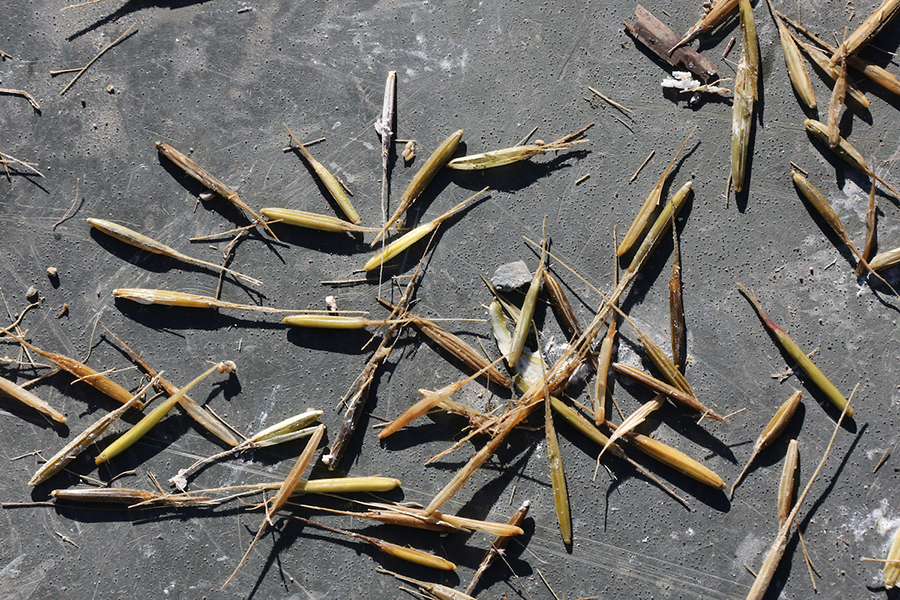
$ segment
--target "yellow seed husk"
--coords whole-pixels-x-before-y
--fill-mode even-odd
[[[870,175],[873,175],[862,155],[844,138],[840,137],[837,145],[832,148],[837,155],[853,166]],[[824,143],[829,144],[828,134],[829,134],[827,125],[812,119],[806,119],[804,123],[807,131],[811,133],[818,139]]]
[[[879,270],[893,266],[900,262],[900,247],[887,251],[878,254],[869,261],[869,265],[872,270]]]
[[[485,187],[432,221],[414,228],[386,246],[367,261],[363,267],[363,271],[371,271],[395,257],[436,229],[442,222],[465,207],[465,206],[489,188]]]
[[[311,166],[322,183],[329,192],[342,211],[353,224],[359,223],[361,219],[346,194],[342,186],[332,174],[323,165],[313,158],[303,145],[293,134],[286,124],[283,124],[293,142],[297,145],[297,148],[305,159]]]
[[[839,118],[847,92],[847,68],[846,61],[842,59],[839,69],[839,76],[835,81],[828,107],[828,145],[833,149],[838,145],[840,138]]]
[[[278,220],[285,224],[316,230],[334,232],[341,232],[378,231],[373,228],[360,227],[355,224],[333,216],[284,208],[268,207],[260,210],[261,214],[271,220]]]
[[[770,420],[756,441],[752,450],[751,455],[742,471],[732,486],[729,496],[733,497],[734,490],[743,478],[753,461],[760,451],[769,445],[783,432],[799,405],[802,394],[802,391],[796,391],[788,400],[782,404]]]
[[[801,40],[796,37],[792,36],[797,45],[805,52],[812,62],[816,64],[822,71],[832,82],[836,82],[840,76],[840,68],[836,65],[830,65],[828,56],[815,46]],[[846,93],[859,108],[868,108],[870,104],[869,98],[856,87],[848,84],[847,86]]]
[[[652,213],[660,202],[663,188],[670,172],[687,143],[691,138],[696,128],[687,137],[673,158],[664,170],[654,187],[646,199],[618,247],[615,253],[619,256],[625,255],[639,239]]]
[[[402,560],[423,566],[449,571],[455,571],[458,567],[453,563],[443,558],[412,548],[403,546],[380,540],[376,545],[380,550]]]
[[[483,170],[507,165],[528,159],[539,154],[563,149],[573,145],[584,143],[587,140],[576,140],[571,142],[561,143],[553,143],[541,145],[524,145],[456,158],[447,163],[448,168],[456,170]]]
[[[53,408],[46,402],[31,392],[0,376],[0,390],[10,396],[31,407],[57,422],[58,423],[66,423],[67,419],[65,416]]]
[[[739,6],[742,32],[742,52],[737,71],[733,101],[732,143],[731,150],[731,180],[736,192],[742,192],[744,185],[750,136],[755,102],[758,94],[759,50],[755,24],[750,0],[740,0]]]
[[[446,138],[428,158],[410,182],[401,199],[395,212],[387,221],[380,232],[372,242],[373,246],[413,203],[416,198],[421,194],[436,175],[447,163],[455,152],[464,132],[460,129]]]
[[[803,60],[798,45],[777,13],[776,18],[786,66],[793,86],[801,100],[810,108],[816,108],[817,104],[814,90],[809,73]]]
[[[653,399],[646,403],[630,415],[617,427],[615,432],[609,439],[602,449],[597,459],[599,461],[606,449],[618,439],[645,421],[648,415],[662,407],[664,403],[664,399],[662,395],[658,395]]]
[[[374,476],[364,477],[325,478],[321,479],[302,481],[296,485],[292,493],[296,494],[305,493],[334,494],[342,493],[385,492],[395,489],[401,485],[400,479]]]
[[[883,0],[882,4],[836,49],[831,58],[830,64],[837,64],[844,56],[853,54],[857,51],[876,35],[881,28],[893,19],[900,4],[900,0]]]
[[[699,482],[716,489],[724,489],[725,483],[723,479],[710,469],[678,450],[647,436],[633,432],[625,436],[628,442],[650,456],[689,477]]]
[[[795,476],[799,456],[798,451],[798,443],[796,439],[792,439],[789,444],[779,482],[777,508],[777,512],[779,520],[779,528],[784,524],[793,506],[793,495]]]

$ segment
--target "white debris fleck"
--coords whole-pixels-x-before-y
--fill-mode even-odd
[[[677,71],[673,71],[672,76],[664,79],[661,83],[662,88],[669,88],[678,89],[687,92],[703,92],[715,94],[726,95],[730,93],[730,90],[710,84],[705,85],[693,78],[690,72]]]
[[[337,312],[338,310],[337,304],[335,296],[330,295],[325,297],[325,301],[326,305],[328,311],[333,312]]]
[[[188,482],[184,474],[187,472],[187,469],[181,469],[176,476],[171,479],[171,481],[181,492],[185,491]]]

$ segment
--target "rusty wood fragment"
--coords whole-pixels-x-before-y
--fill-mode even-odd
[[[645,46],[662,60],[674,67],[683,67],[705,83],[715,79],[717,72],[717,67],[704,57],[690,47],[683,47],[672,50],[680,40],[678,35],[641,5],[637,5],[635,12],[638,18],[634,25],[624,24],[629,33],[639,42]]]

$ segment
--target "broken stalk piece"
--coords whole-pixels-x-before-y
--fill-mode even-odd
[[[176,476],[173,477],[168,481],[183,491],[186,487],[187,479],[197,472],[201,467],[229,456],[235,456],[248,450],[276,445],[311,435],[314,429],[310,427],[324,412],[316,409],[308,409],[303,412],[266,428],[242,442],[237,446],[197,461],[187,468],[179,470]]]
[[[266,507],[266,514],[255,537],[230,577],[226,580],[221,589],[225,588],[237,574],[255,545],[266,529],[267,525],[272,523],[272,516],[282,508],[290,496],[302,481],[302,477],[320,443],[325,431],[325,424],[320,424],[314,431],[301,454],[296,461],[289,474],[279,488],[274,499]]]
[[[127,390],[109,378],[84,364],[76,360],[61,354],[42,350],[4,329],[3,333],[10,336],[22,345],[55,364],[58,368],[75,376],[78,380],[86,383],[113,399],[123,404],[129,402],[132,398],[132,394]],[[137,402],[137,408],[143,408],[143,404]]]
[[[381,118],[375,122],[374,127],[381,139],[382,145],[382,189],[381,193],[382,211],[382,220],[386,222],[389,190],[389,159],[396,133],[394,126],[396,118],[396,84],[397,80],[396,71],[389,71],[386,79]]]
[[[535,144],[518,146],[456,158],[447,163],[447,167],[456,170],[481,170],[503,166],[528,159],[537,155],[560,150],[583,143],[588,140],[572,140],[584,133],[593,123],[578,131],[548,144]]]
[[[513,536],[497,536],[491,543],[491,547],[486,553],[465,591],[466,595],[472,591],[483,574],[489,568],[496,558],[505,548],[511,540]],[[531,504],[529,500],[525,500],[508,521],[508,524],[520,527],[527,516]]]
[[[224,271],[255,286],[261,285],[260,281],[227,268],[183,254],[168,246],[119,224],[102,219],[88,218],[87,222],[100,231],[122,242],[145,251],[169,257],[178,260],[207,267],[217,271]]]
[[[221,300],[211,297],[175,291],[154,289],[134,288],[117,288],[112,291],[113,296],[135,302],[142,305],[162,305],[187,308],[219,309],[219,308],[271,313],[288,312],[304,312],[299,309],[281,309],[262,306],[240,304]]]
[[[395,323],[388,326],[383,334],[381,342],[358,377],[354,381],[344,397],[346,409],[341,421],[341,426],[329,451],[321,459],[330,471],[336,469],[348,447],[361,417],[363,408],[378,369],[389,356],[399,337],[401,323]],[[408,283],[396,306],[391,306],[391,317],[405,316],[423,266],[420,264]]]
[[[267,223],[240,198],[236,190],[220,181],[181,152],[161,141],[156,141],[155,146],[160,154],[165,157],[179,167],[188,175],[216,194],[224,198],[236,206],[242,211],[247,213],[276,240],[278,239]]]
[[[131,408],[137,408],[141,406],[140,400],[148,389],[161,377],[158,375],[121,406],[101,418],[65,446],[36,471],[28,483],[29,486],[35,486],[45,481],[53,475],[61,470],[90,445],[96,441],[118,418]]]

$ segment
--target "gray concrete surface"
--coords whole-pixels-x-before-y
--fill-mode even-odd
[[[882,285],[858,287],[849,254],[799,199],[789,180],[789,160],[803,167],[834,204],[854,239],[862,241],[868,182],[812,145],[802,127],[803,112],[789,87],[774,24],[763,5],[756,6],[762,58],[762,121],[756,127],[749,192],[724,203],[731,128],[731,102],[713,100],[693,108],[659,90],[665,71],[623,32],[622,20],[633,20],[634,5],[621,2],[290,2],[109,0],[63,13],[61,0],[9,0],[2,10],[0,87],[27,89],[42,105],[39,115],[21,98],[0,95],[0,151],[37,164],[45,179],[18,170],[0,185],[0,286],[11,314],[24,308],[27,288],[37,286],[43,304],[24,319],[30,339],[42,348],[84,358],[97,316],[176,382],[190,381],[210,360],[233,359],[240,369],[232,379],[202,384],[196,394],[243,433],[256,430],[309,406],[321,407],[332,437],[340,421],[336,403],[369,357],[365,335],[286,331],[275,317],[140,307],[112,301],[116,287],[150,287],[213,294],[217,280],[210,272],[131,250],[88,230],[86,216],[115,219],[194,256],[218,262],[226,242],[190,243],[188,238],[228,230],[247,221],[219,200],[197,203],[198,187],[159,158],[152,142],[166,140],[235,188],[252,207],[277,206],[334,213],[307,169],[286,147],[282,121],[303,139],[326,138],[312,153],[347,181],[365,224],[380,223],[380,151],[372,123],[380,113],[384,77],[398,71],[398,137],[418,140],[419,156],[411,167],[393,163],[393,202],[436,143],[460,127],[469,153],[513,145],[533,128],[547,142],[595,121],[587,145],[486,174],[440,174],[419,208],[427,220],[488,184],[491,196],[443,229],[418,294],[418,312],[435,317],[484,318],[488,296],[478,276],[514,259],[538,264],[522,236],[539,239],[543,217],[555,253],[601,290],[612,289],[612,228],[624,231],[664,166],[694,127],[699,128],[667,187],[693,180],[694,197],[679,221],[690,357],[687,376],[702,399],[724,414],[740,410],[728,424],[701,422],[670,406],[646,430],[702,461],[732,483],[762,427],[794,389],[804,389],[804,407],[788,431],[801,442],[801,482],[808,480],[838,416],[804,381],[771,377],[790,366],[735,285],[752,286],[767,310],[847,393],[859,382],[856,419],[838,434],[833,454],[800,513],[821,599],[893,597],[880,588],[880,566],[859,559],[883,556],[899,523],[897,452],[873,475],[876,462],[898,442],[897,300]],[[775,490],[787,436],[762,454],[731,502],[648,460],[643,462],[690,499],[690,512],[617,460],[593,477],[596,449],[560,424],[576,539],[567,551],[556,528],[542,431],[520,430],[447,506],[464,514],[504,521],[526,497],[534,504],[523,545],[510,546],[507,567],[499,563],[478,588],[479,598],[550,598],[537,570],[565,598],[743,598],[775,532]],[[288,521],[262,539],[233,583],[219,591],[254,535],[261,515],[233,506],[210,510],[132,512],[92,508],[21,508],[0,510],[0,596],[7,598],[389,598],[405,594],[377,566],[464,588],[491,538],[408,534],[333,516],[317,519],[445,554],[460,565],[457,574],[437,574],[406,566],[347,539]],[[436,388],[460,377],[460,370],[410,332],[379,376],[347,471],[396,476],[404,487],[390,499],[427,503],[474,451],[470,444],[429,467],[422,463],[458,438],[459,420],[435,417],[380,445],[372,426],[406,408],[421,387]],[[335,295],[341,308],[385,314],[374,301],[377,285],[327,286],[322,280],[349,279],[368,256],[362,238],[279,229],[286,246],[255,235],[238,246],[232,267],[264,280],[258,291],[225,283],[224,300],[324,309],[324,296]],[[78,476],[66,473],[32,491],[25,484],[39,463],[32,450],[47,457],[112,406],[63,374],[38,383],[34,391],[69,415],[68,429],[55,429],[7,399],[0,399],[1,498],[4,502],[45,501],[51,488],[76,485]],[[130,468],[137,473],[114,484],[148,488],[147,471],[162,479],[219,447],[180,415],[173,415],[131,452],[97,470],[88,456],[74,461],[71,471],[105,481]],[[624,304],[660,345],[668,347],[667,292],[672,244],[666,241]],[[862,84],[872,101],[868,112],[843,120],[852,143],[879,163],[900,150],[896,101]],[[209,468],[195,481],[199,487],[272,480],[287,474],[300,445]],[[874,3],[804,2],[802,20],[825,37],[861,22]],[[815,596],[795,536],[768,598]],[[98,333],[89,362],[133,389],[139,378],[126,359]],[[878,194],[880,249],[900,246],[898,199]],[[51,70],[81,66],[136,21],[136,32],[97,61],[63,97],[58,94],[72,75],[49,76]],[[599,304],[600,296],[553,261],[585,321]],[[697,2],[647,6],[679,32],[698,18]],[[461,322],[450,327],[495,353],[486,322]],[[700,46],[727,77],[732,70],[720,55],[735,28]],[[627,411],[648,399],[642,391],[617,382],[614,394]],[[633,332],[623,326],[622,360],[637,365]],[[626,116],[591,95],[591,85],[635,111]],[[489,394],[474,384],[459,399],[483,406]],[[895,52],[900,26],[893,24],[878,40]],[[41,373],[2,366],[0,372],[21,382]],[[873,51],[868,56],[900,73],[891,56]],[[657,153],[633,183],[628,180],[652,149]],[[828,88],[815,78],[820,105],[827,104]],[[544,335],[561,335],[548,312]],[[879,171],[897,184],[893,162]],[[77,212],[56,227],[75,199]],[[885,274],[895,288],[900,282],[896,269]],[[58,286],[44,271],[59,268]]]

